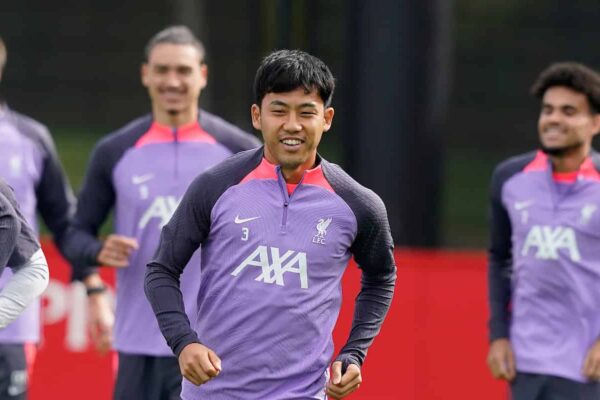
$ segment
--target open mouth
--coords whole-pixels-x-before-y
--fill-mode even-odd
[[[280,140],[280,143],[284,145],[285,148],[291,150],[295,150],[299,148],[304,142],[304,141],[298,138],[285,138]]]

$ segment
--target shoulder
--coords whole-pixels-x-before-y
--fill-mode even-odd
[[[240,152],[230,157],[207,170],[195,178],[190,187],[201,188],[212,187],[222,192],[227,188],[238,183],[260,164],[263,156],[263,149],[262,148],[253,149]]]
[[[338,195],[345,201],[352,210],[356,217],[359,224],[369,221],[374,223],[373,218],[378,219],[383,218],[387,220],[387,213],[383,201],[375,192],[359,183],[354,179],[339,166],[322,159],[321,165],[323,169],[323,173],[334,191]]]
[[[22,135],[27,137],[45,149],[50,149],[54,148],[54,143],[47,126],[36,120],[30,117],[10,109],[8,112],[8,117]]]
[[[150,127],[152,123],[152,118],[151,114],[148,114],[135,119],[123,126],[109,133],[101,139],[99,141],[96,146],[97,149],[106,149],[125,148],[133,146],[136,142]]]
[[[200,123],[203,129],[212,136],[219,142],[232,151],[233,153],[258,147],[261,144],[257,137],[243,130],[220,117],[201,109],[199,112]]]
[[[494,170],[493,176],[497,178],[503,178],[504,181],[509,178],[515,174],[523,171],[538,158],[540,157],[540,153],[537,151],[533,151],[514,156],[504,160],[497,165]]]

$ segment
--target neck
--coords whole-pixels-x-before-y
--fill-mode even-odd
[[[162,125],[174,127],[178,127],[192,123],[198,120],[198,109],[194,108],[173,114],[167,112],[163,110],[157,110],[156,107],[153,107],[153,116],[155,121]]]
[[[579,170],[580,166],[585,160],[590,150],[590,145],[585,145],[570,151],[565,154],[558,156],[548,155],[552,163],[554,172],[573,172]]]

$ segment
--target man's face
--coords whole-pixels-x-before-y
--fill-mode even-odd
[[[331,107],[325,108],[322,100],[316,90],[306,93],[304,88],[300,87],[292,91],[279,93],[268,93],[262,100],[260,107],[254,103],[251,109],[252,120],[254,128],[262,131],[265,147],[265,157],[272,163],[281,165],[283,169],[294,170],[300,167],[307,169],[312,168],[315,162],[317,148],[323,133],[329,130],[333,119],[334,111]]]
[[[164,43],[155,46],[151,51],[148,57],[148,62],[142,65],[142,83],[148,90],[153,106],[153,111],[173,115],[197,108],[201,90],[206,86],[207,78],[207,68],[202,62],[198,51],[193,45],[184,45]]]
[[[561,86],[547,88],[542,100],[542,106],[538,122],[538,130],[542,148],[550,154],[559,155],[565,154],[570,150],[589,146],[593,137],[600,129],[600,114],[593,114],[586,96],[567,87]]]

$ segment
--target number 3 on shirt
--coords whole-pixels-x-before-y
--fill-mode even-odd
[[[249,229],[247,227],[243,227],[242,230],[242,235],[241,240],[243,241],[247,241],[249,236]]]

